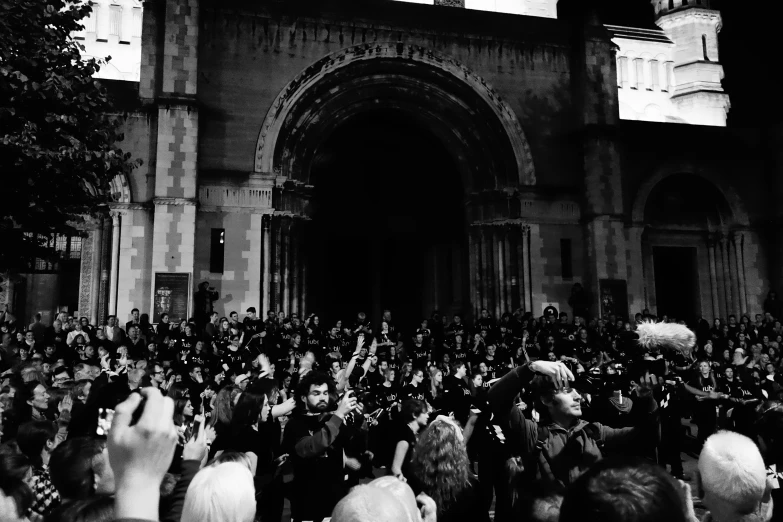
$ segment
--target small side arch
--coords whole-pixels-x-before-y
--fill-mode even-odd
[[[650,195],[654,188],[663,180],[671,176],[681,174],[691,174],[702,178],[716,187],[726,200],[732,212],[734,223],[742,227],[750,227],[749,216],[744,204],[734,188],[712,170],[692,162],[672,162],[661,167],[640,186],[633,203],[632,210],[632,222],[637,225],[643,225],[646,206]]]

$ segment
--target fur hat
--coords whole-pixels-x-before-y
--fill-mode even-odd
[[[657,347],[665,347],[675,349],[679,351],[684,351],[693,347],[696,342],[696,337],[693,331],[683,325],[672,323],[668,323],[648,321],[643,321],[637,326],[638,342],[639,346],[648,350]]]

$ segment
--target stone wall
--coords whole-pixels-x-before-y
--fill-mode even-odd
[[[396,2],[364,8],[350,17],[345,13],[327,11],[319,14],[319,21],[292,13],[272,12],[262,3],[251,12],[224,4],[210,3],[205,9],[198,92],[204,106],[199,160],[202,171],[218,171],[227,175],[244,176],[253,169],[253,150],[264,120],[276,96],[301,72],[326,55],[354,45],[377,42],[419,46],[452,57],[486,80],[514,110],[530,140],[539,185],[578,187],[580,179],[573,176],[573,167],[578,160],[573,149],[567,145],[572,128],[568,41],[563,24],[556,21],[454,9],[447,21],[436,15],[441,11],[428,6]],[[349,18],[362,21],[347,22]]]
[[[151,313],[151,302],[152,280],[154,276],[151,263],[151,257],[153,249],[152,222],[152,215],[151,210],[143,208],[130,208],[120,211],[121,219],[117,304],[117,315],[122,325],[130,319],[130,313],[133,308],[138,308],[143,313]]]
[[[196,225],[196,244],[194,272],[196,286],[202,281],[209,281],[220,295],[219,300],[214,303],[215,310],[223,317],[227,317],[231,311],[236,311],[241,315],[252,305],[261,315],[261,290],[262,214],[247,213],[203,212],[198,214]],[[224,270],[222,274],[210,272],[211,229],[225,229],[225,243]]]

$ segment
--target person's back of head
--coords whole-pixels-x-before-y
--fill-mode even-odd
[[[528,485],[522,495],[519,504],[519,519],[531,522],[558,522],[563,498],[564,488],[557,483],[549,483],[542,481],[537,481]]]
[[[49,462],[49,470],[52,483],[64,500],[79,500],[86,499],[94,495],[97,489],[97,480],[95,466],[100,459],[104,444],[98,440],[85,437],[77,437],[68,439],[57,446],[52,453]],[[98,475],[104,470],[98,470]]]
[[[189,485],[186,495],[181,520],[186,521],[215,522],[253,522],[256,511],[255,491],[252,474],[246,465],[234,462],[226,462],[205,467],[197,473]]]
[[[727,431],[721,431],[711,436],[705,441],[698,462],[700,493],[713,518],[722,522],[737,521],[758,511],[764,499],[766,490],[766,470],[763,459],[756,444],[746,436]]]
[[[337,504],[332,513],[331,522],[415,522],[415,519],[411,519],[405,505],[395,494],[394,490],[386,487],[377,487],[372,484],[357,486]],[[403,483],[395,478],[396,482]]]
[[[107,495],[96,495],[86,499],[67,502],[56,509],[46,517],[46,522],[111,522],[115,520],[114,513],[114,497]]]
[[[665,470],[643,459],[606,459],[598,463],[584,474],[567,489],[560,511],[559,522],[685,522],[687,518],[684,504],[680,496],[678,484]]]
[[[4,496],[13,501],[18,517],[22,518],[28,511],[32,505],[35,497],[33,492],[27,483],[26,479],[31,467],[29,459],[25,455],[16,452],[10,447],[0,447],[0,491]]]
[[[49,449],[54,447],[57,431],[53,423],[49,421],[31,421],[20,426],[18,431],[16,440],[20,451],[27,456],[34,465],[42,465],[42,453],[45,448]]]

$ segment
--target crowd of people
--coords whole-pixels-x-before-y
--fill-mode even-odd
[[[318,315],[289,316],[271,311],[262,319],[254,308],[222,318],[216,313],[174,323],[164,314],[155,326],[135,308],[124,325],[112,315],[101,326],[63,312],[48,326],[37,315],[31,324],[3,315],[0,357],[0,519],[62,521],[139,520],[282,521],[287,499],[293,521],[428,520],[454,521],[529,520],[694,520],[688,475],[683,472],[682,451],[699,456],[698,493],[713,520],[768,520],[775,513],[769,495],[783,463],[783,389],[781,305],[772,291],[761,314],[690,323],[644,310],[629,320],[615,316],[593,319],[548,308],[540,318],[519,310],[496,319],[483,309],[471,324],[457,314],[450,317],[435,312],[415,326],[395,324],[389,310],[373,321],[362,312],[348,320],[323,325]],[[689,422],[698,426],[695,440],[685,436]]]

